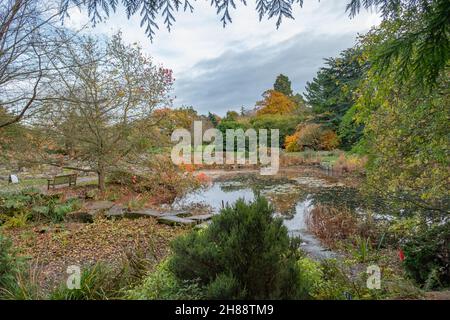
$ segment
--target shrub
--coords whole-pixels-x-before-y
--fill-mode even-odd
[[[20,271],[22,265],[22,261],[18,258],[12,248],[12,242],[1,234],[0,235],[0,297],[4,297],[8,293],[12,291],[16,290],[16,279],[17,275]]]
[[[322,133],[323,131],[320,124],[307,124],[305,125],[301,125],[298,130],[298,145],[300,148],[300,150],[310,149],[314,150],[318,150],[320,149]]]
[[[32,277],[32,273],[27,271],[25,260],[17,255],[12,246],[12,242],[0,233],[0,299],[12,299],[16,300],[35,299],[39,298],[39,291],[34,277]]]
[[[169,260],[167,259],[159,264],[154,272],[152,272],[149,276],[145,278],[142,284],[129,291],[126,296],[128,299],[141,300],[191,300],[200,299],[202,296],[201,292],[198,286],[195,282],[185,282],[179,281],[169,269]]]
[[[287,152],[297,152],[301,151],[301,149],[298,143],[299,137],[299,133],[297,132],[292,135],[290,135],[286,136],[285,141],[285,148]]]
[[[251,119],[250,121],[252,126],[255,130],[266,129],[268,130],[268,142],[271,137],[271,129],[279,129],[279,140],[280,146],[285,146],[286,141],[286,137],[295,133],[298,123],[304,119],[299,116],[291,115],[267,114],[265,115],[260,115]]]
[[[331,130],[325,130],[324,132],[323,130],[320,140],[320,148],[321,150],[330,151],[335,149],[339,146],[339,142],[340,144],[339,138],[335,132]]]
[[[299,274],[300,283],[302,283],[303,295],[306,297],[312,298],[315,291],[318,286],[322,280],[323,274],[320,263],[306,257],[302,257],[304,258],[299,259],[297,263],[300,271]]]
[[[62,201],[59,195],[48,195],[42,194],[39,190],[31,189],[25,189],[19,192],[1,193],[0,196],[0,225],[4,224],[8,227],[19,227],[24,225],[28,220],[32,220],[36,221],[44,219],[57,223],[63,221],[67,213],[77,210],[80,205],[77,199],[72,199],[68,201]]]
[[[264,198],[259,197],[252,203],[248,204],[241,200],[237,201],[234,206],[224,208],[218,216],[214,217],[211,225],[205,230],[195,231],[176,239],[172,244],[173,256],[170,260],[170,269],[178,279],[186,281],[198,280],[199,285],[206,291],[208,298],[235,299],[285,299],[301,297],[301,286],[298,275],[298,266],[296,262],[298,254],[298,246],[294,245],[280,219],[273,218],[273,209]]]
[[[428,228],[425,232],[422,232],[411,238],[403,247],[405,255],[404,266],[408,274],[427,289],[431,289],[450,286],[450,222],[445,224]]]
[[[312,123],[313,124],[303,124],[298,127],[296,132],[293,135],[287,136],[286,135],[285,142],[286,151],[291,152],[295,152],[302,151],[307,149],[316,150],[323,150],[328,151],[336,149],[339,145],[339,138],[335,132],[331,130],[325,130],[321,125]]]

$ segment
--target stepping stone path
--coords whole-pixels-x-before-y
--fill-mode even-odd
[[[145,210],[140,210],[127,212],[125,213],[125,217],[131,219],[143,217],[151,217],[158,218],[164,215],[164,214],[156,210],[148,209],[143,209]]]
[[[206,214],[202,215],[192,216],[188,217],[189,219],[194,220],[199,222],[203,222],[206,221],[211,220],[214,215],[212,214]]]

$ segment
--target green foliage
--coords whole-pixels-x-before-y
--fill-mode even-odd
[[[6,238],[0,233],[0,298],[4,298],[6,296],[11,292],[17,290],[16,282],[16,278],[22,267],[23,261],[18,258],[12,247],[12,242]]]
[[[277,77],[273,87],[275,91],[281,92],[283,94],[288,97],[292,97],[293,93],[291,86],[291,82],[288,77],[282,74],[281,74],[277,76]]]
[[[370,238],[364,238],[360,236],[357,236],[355,242],[356,240],[356,250],[354,253],[358,261],[362,262],[363,263],[367,262],[369,260],[369,256],[372,250],[372,248]]]
[[[313,298],[314,292],[322,280],[323,276],[323,271],[322,271],[320,263],[307,257],[300,258],[297,263],[299,270],[299,280],[302,285],[302,291],[303,291],[302,295],[309,298]]]
[[[305,119],[301,116],[291,115],[268,115],[262,115],[254,118],[250,120],[250,124],[251,123],[255,130],[266,129],[268,130],[268,139],[270,139],[270,129],[279,129],[279,140],[280,146],[284,145],[286,137],[294,133],[298,124]]]
[[[208,116],[207,116],[209,120],[212,124],[215,129],[218,125],[220,120],[218,116],[210,112],[208,112]]]
[[[233,113],[236,113],[234,112],[228,112],[226,118],[222,119],[216,128],[221,132],[223,136],[223,140],[224,150],[226,149],[227,141],[226,135],[226,131],[229,129],[236,130],[241,129],[245,132],[248,128],[248,124],[238,121],[237,120],[238,115]],[[234,144],[235,152],[237,149],[237,143]],[[247,143],[246,146],[248,145]]]
[[[367,8],[374,6],[382,9],[384,19],[382,26],[390,31],[383,33],[379,44],[375,49],[372,61],[373,65],[373,71],[384,77],[394,71],[399,85],[412,81],[422,88],[431,89],[439,82],[440,75],[446,72],[450,55],[449,26],[450,7],[447,0],[428,0],[422,1],[410,0],[402,1],[380,0],[352,0],[348,5],[351,15],[355,15],[359,10],[362,4]]]
[[[448,214],[450,194],[448,186],[450,159],[448,155],[450,144],[448,137],[448,116],[450,112],[449,82],[448,71],[443,71],[437,79],[433,89],[418,84],[413,77],[399,81],[405,68],[400,61],[394,61],[390,67],[390,72],[380,74],[375,67],[371,68],[359,89],[359,96],[356,106],[356,118],[365,124],[364,139],[365,150],[369,157],[366,190],[383,198],[388,202],[393,212],[401,213],[402,216],[412,216],[419,214],[437,221]],[[395,25],[386,23],[362,38],[361,45],[370,62],[378,57],[378,48],[383,45],[385,39],[398,31]]]
[[[218,298],[236,299],[240,298],[251,299],[288,299],[301,298],[301,285],[299,281],[297,264],[298,248],[294,245],[280,219],[273,218],[273,209],[264,198],[258,197],[255,202],[248,204],[241,200],[237,201],[234,206],[223,209],[220,215],[214,217],[212,224],[205,230],[190,233],[175,240],[171,246],[174,254],[170,262],[170,269],[179,280],[197,281],[211,299]]]
[[[32,220],[37,221],[43,219],[49,220],[54,223],[58,223],[63,221],[67,213],[77,210],[80,206],[79,199],[71,199],[67,201],[60,201],[60,195],[44,195],[38,190],[31,188],[16,192],[0,193],[0,223],[10,227],[19,227],[25,225],[27,221]]]
[[[161,262],[153,272],[147,277],[144,280],[140,285],[127,292],[126,296],[130,299],[139,300],[194,300],[202,298],[202,293],[196,282],[179,281],[169,269],[169,258]]]
[[[21,300],[40,299],[40,292],[35,280],[30,273],[26,269],[27,265],[25,259],[18,256],[16,250],[13,248],[11,240],[0,233],[0,300],[4,299]]]
[[[425,232],[421,232],[412,237],[403,247],[405,256],[404,266],[409,275],[428,290],[437,288],[450,287],[450,223],[444,223],[446,224],[430,227]]]
[[[80,285],[80,289],[69,289],[66,283],[62,283],[59,287],[52,292],[49,297],[52,300],[105,300],[118,297],[120,289],[116,284],[120,283],[111,268],[101,263],[98,263],[93,266],[85,269],[81,272]]]

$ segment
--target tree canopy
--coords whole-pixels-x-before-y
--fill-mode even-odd
[[[291,86],[291,82],[288,77],[282,74],[280,74],[276,79],[275,83],[274,84],[274,90],[282,93],[286,96],[290,97],[294,94],[293,93]]]
[[[368,63],[364,59],[360,48],[355,47],[343,51],[339,57],[326,59],[325,66],[320,69],[316,76],[312,81],[307,83],[305,96],[315,115],[315,121],[334,131],[340,131],[342,141],[345,147],[349,148],[358,141],[362,134],[362,127],[354,123],[349,111],[355,105],[355,92],[362,80],[368,68]]]

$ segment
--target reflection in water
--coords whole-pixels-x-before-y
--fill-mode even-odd
[[[200,206],[209,206],[211,212],[218,213],[223,206],[228,204],[232,204],[237,200],[241,198],[248,202],[253,200],[258,193],[266,197],[274,205],[276,212],[276,216],[283,218],[285,225],[292,236],[299,237],[303,240],[302,246],[305,251],[315,258],[320,259],[334,257],[334,253],[321,246],[320,242],[311,234],[308,232],[305,221],[308,213],[313,207],[322,190],[315,185],[311,186],[291,180],[281,180],[276,183],[265,184],[253,179],[246,181],[236,179],[232,181],[220,182],[215,182],[208,188],[188,194],[182,198],[175,201],[173,205],[174,209],[187,208],[194,208]],[[328,192],[332,192],[333,187],[328,187]],[[340,191],[336,190],[338,198]]]

